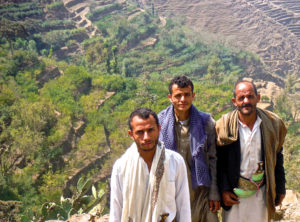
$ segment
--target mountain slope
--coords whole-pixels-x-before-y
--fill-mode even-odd
[[[161,15],[179,17],[183,17],[187,23],[196,30],[203,32],[216,34],[214,39],[226,44],[257,53],[270,72],[278,78],[282,79],[288,74],[299,73],[300,69],[300,14],[299,9],[300,1],[290,0],[285,1],[271,0],[267,1],[261,0],[214,0],[210,1],[204,0],[169,0],[165,1],[159,0],[154,3],[155,10]],[[147,1],[140,1],[147,7],[151,7]],[[256,73],[257,78],[259,78],[260,73]]]
[[[30,221],[34,212],[36,218],[41,217],[40,206],[47,201],[59,201],[60,195],[70,196],[79,177],[91,177],[96,185],[108,183],[113,163],[132,142],[127,133],[127,119],[130,112],[139,107],[148,107],[158,112],[169,105],[167,83],[175,75],[187,75],[194,81],[196,96],[194,103],[196,107],[210,113],[216,119],[231,109],[232,84],[239,78],[245,77],[245,73],[259,73],[263,79],[283,82],[272,76],[260,62],[257,56],[242,50],[227,47],[219,42],[210,44],[202,41],[198,34],[180,22],[157,15],[154,10],[143,10],[131,1],[99,0],[88,1],[78,0],[51,1],[17,0],[18,4],[7,1],[0,6],[0,15],[13,24],[24,26],[29,35],[25,37],[12,35],[7,38],[3,34],[11,33],[10,26],[1,26],[0,55],[0,200],[19,200],[22,204],[22,213],[27,215]],[[268,89],[270,93],[264,93],[267,105],[272,105],[274,85],[264,82],[259,82],[258,90]],[[297,181],[290,183],[298,171],[289,170],[289,183],[296,187]],[[299,143],[290,140],[291,148],[290,154],[297,149]],[[292,154],[290,169],[294,168],[298,155]],[[290,110],[283,101],[282,107],[285,112]],[[294,137],[300,133],[295,131]]]

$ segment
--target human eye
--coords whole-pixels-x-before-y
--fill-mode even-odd
[[[181,94],[176,94],[175,97],[177,99],[181,98]]]
[[[153,132],[154,130],[155,129],[152,128],[148,129],[148,132]]]
[[[143,133],[143,131],[141,130],[139,130],[135,132],[137,135],[142,135]]]

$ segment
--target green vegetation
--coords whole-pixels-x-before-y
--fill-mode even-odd
[[[21,23],[16,22],[2,18],[0,22],[0,31],[1,37],[5,38],[9,43],[9,44],[12,56],[13,54],[14,49],[13,46],[13,41],[15,41],[17,37],[24,38],[28,35],[24,27]]]
[[[87,17],[89,19],[92,21],[96,21],[97,20],[104,15],[106,15],[112,12],[113,11],[117,10],[122,8],[122,5],[118,3],[113,3],[115,4],[110,4],[102,7],[98,9],[95,9],[91,8],[91,13],[88,14]]]
[[[65,30],[55,30],[48,32],[45,33],[41,35],[42,34],[35,34],[34,37],[39,40],[46,43],[50,46],[55,50],[57,50],[64,46],[69,40],[75,39],[79,38],[82,39],[86,38],[86,33],[84,29],[82,28],[75,28],[77,29]]]
[[[62,220],[66,220],[74,214],[87,213],[98,210],[98,214],[100,215],[104,208],[97,209],[97,205],[102,202],[103,202],[105,191],[104,189],[100,189],[98,193],[94,185],[93,187],[91,178],[85,181],[84,182],[84,178],[80,178],[77,184],[76,191],[71,198],[65,198],[61,195],[60,204],[56,204],[55,202],[48,202],[43,204],[42,209],[42,220],[58,219]],[[85,195],[90,190],[88,189],[92,189],[92,195]],[[106,205],[102,203],[103,207]]]
[[[21,20],[21,22],[24,18],[29,17],[33,18],[40,17],[43,13],[42,7],[41,6],[38,1],[33,1],[31,2],[25,2],[20,4],[18,3],[5,3],[0,6],[0,13],[1,17],[8,18],[6,19],[13,20]]]
[[[300,93],[296,89],[300,79],[294,74],[287,76],[284,90],[280,96],[277,99],[275,103],[275,110],[285,122],[288,128],[288,132],[284,147],[285,163],[286,170],[287,188],[299,191],[299,173],[300,140],[300,120],[299,116],[300,104]]]
[[[63,28],[67,26],[74,26],[74,22],[69,20],[48,20],[50,21],[46,21],[41,24],[41,27],[46,29],[50,29],[54,27],[59,28]]]
[[[140,107],[148,107],[158,112],[169,105],[167,83],[174,75],[187,75],[194,81],[196,94],[195,105],[199,109],[212,114],[215,119],[232,109],[231,100],[233,83],[244,75],[248,66],[260,66],[258,57],[247,52],[234,50],[219,44],[204,44],[192,30],[173,20],[167,20],[165,25],[155,13],[140,10],[133,4],[111,4],[93,8],[88,16],[102,33],[88,39],[87,30],[83,28],[74,28],[75,21],[66,18],[45,19],[52,13],[64,7],[60,1],[33,1],[18,4],[8,3],[0,6],[1,17],[0,41],[0,200],[12,200],[20,202],[20,218],[24,221],[41,218],[58,218],[49,213],[50,205],[61,212],[61,218],[67,218],[70,214],[70,198],[76,199],[76,183],[82,175],[92,178],[95,184],[103,184],[107,183],[114,160],[121,155],[131,142],[127,134],[127,118],[134,109]],[[275,110],[287,123],[289,130],[285,151],[288,186],[297,190],[297,172],[300,141],[293,138],[299,138],[299,103],[292,98],[298,98],[294,76],[290,76],[283,96],[275,102]],[[25,14],[32,11],[39,12],[35,20],[30,20]],[[77,48],[76,53],[67,53],[62,56],[63,48]],[[79,212],[83,205],[73,211]],[[102,213],[107,213],[106,207]],[[60,200],[61,195],[66,198]]]
[[[46,5],[46,9],[49,10],[58,10],[64,7],[64,5],[62,1],[57,1],[53,2],[49,4]]]

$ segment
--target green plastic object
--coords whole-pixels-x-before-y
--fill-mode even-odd
[[[264,173],[263,171],[262,173],[254,174],[252,176],[252,180],[256,182],[261,181],[263,179]]]
[[[259,190],[259,186],[262,184],[264,175],[263,164],[263,162],[261,161],[257,163],[258,166],[256,172],[251,176],[251,180],[241,177],[239,179],[239,188],[234,188],[233,190],[234,192],[238,197],[245,198],[249,197],[253,195]]]
[[[234,192],[238,197],[245,198],[249,197],[255,194],[257,192],[254,190],[245,190],[238,188],[234,188],[233,190]]]

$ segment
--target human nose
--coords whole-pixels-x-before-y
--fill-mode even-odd
[[[150,137],[149,133],[148,132],[144,132],[144,140],[148,140]]]
[[[245,97],[243,101],[245,103],[249,103],[250,99],[249,101],[249,98]]]
[[[184,101],[186,97],[184,96],[186,95],[181,95],[183,96],[180,96],[179,100],[182,101]]]

